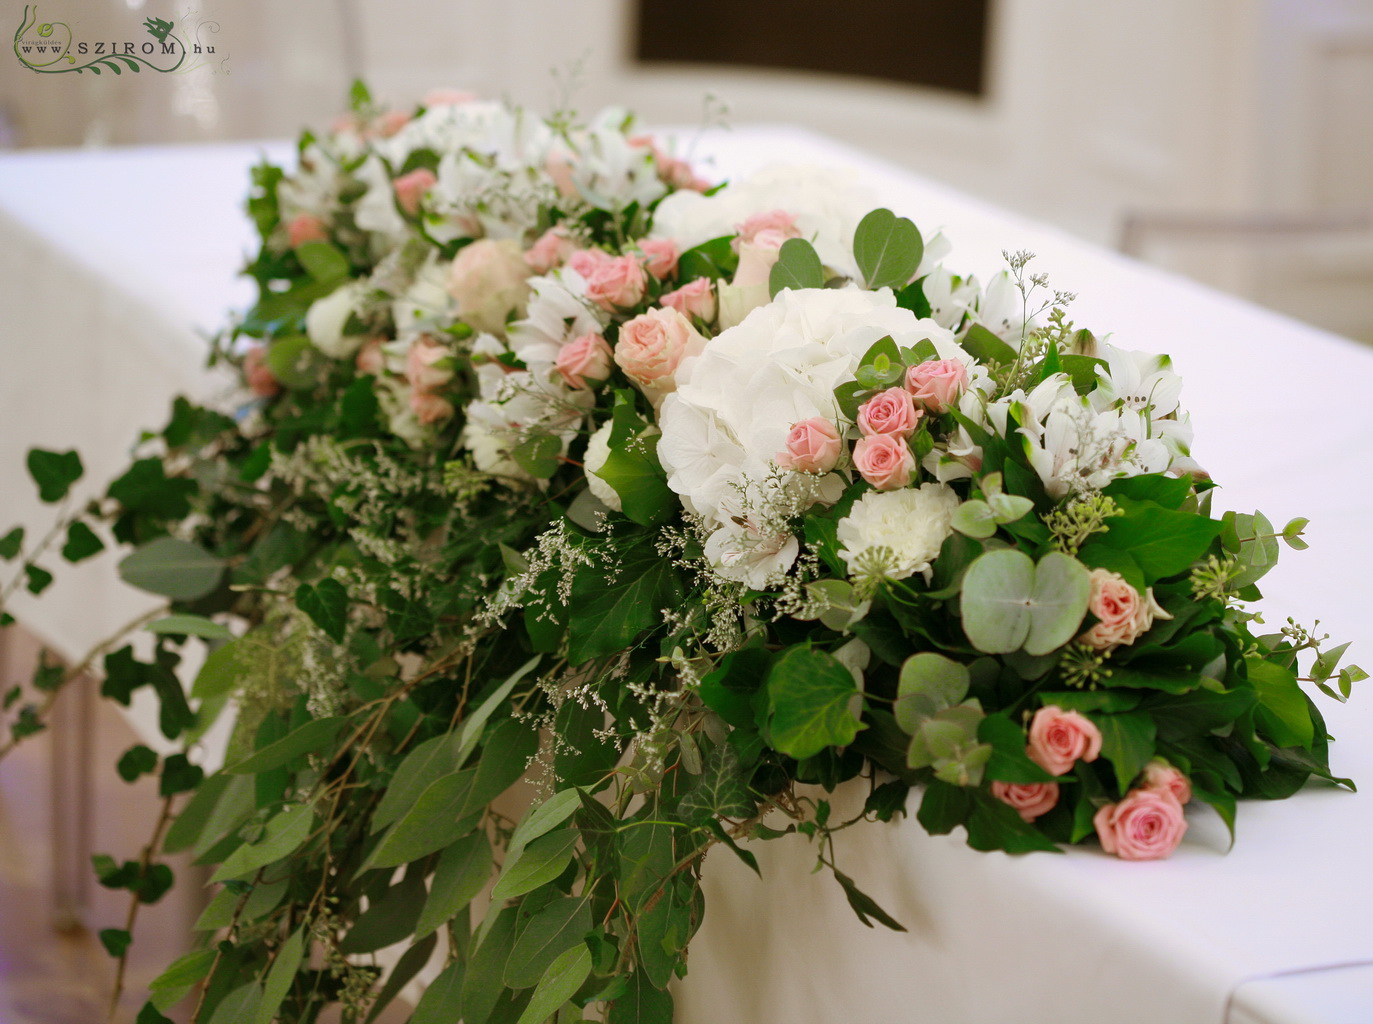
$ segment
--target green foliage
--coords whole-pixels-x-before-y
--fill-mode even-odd
[[[104,544],[88,525],[78,520],[71,523],[68,529],[66,542],[61,552],[64,559],[73,564],[93,556],[104,549]]]
[[[1022,648],[1031,655],[1047,654],[1064,644],[1076,634],[1086,612],[1090,588],[1088,572],[1077,560],[1057,552],[1046,553],[1037,565],[1029,556],[1014,548],[987,552],[973,562],[963,580],[961,609],[964,629],[976,649],[988,653],[1009,653]]]
[[[224,564],[196,544],[170,537],[160,537],[139,548],[119,562],[119,574],[129,585],[179,601],[192,601],[212,593],[219,585],[224,573]]]
[[[55,503],[65,498],[71,486],[80,479],[84,471],[78,452],[70,451],[59,453],[35,448],[28,451],[26,462],[28,470],[39,489],[39,499],[46,503]]]
[[[822,288],[825,283],[824,271],[819,257],[811,243],[801,238],[790,238],[781,245],[778,259],[770,271],[769,284],[769,293],[772,298],[784,289],[797,289]]]
[[[831,746],[846,747],[865,726],[859,719],[862,697],[849,670],[830,655],[816,649],[798,647],[790,650],[772,666],[766,684],[771,741],[775,749],[798,759],[810,757]]]
[[[886,287],[897,288],[905,285],[914,275],[922,259],[924,247],[920,232],[909,219],[896,217],[889,209],[875,209],[865,216],[856,229],[854,240],[854,255],[868,288],[875,289]]]

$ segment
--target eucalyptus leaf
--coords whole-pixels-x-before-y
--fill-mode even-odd
[[[575,994],[591,973],[592,961],[590,952],[583,943],[562,952],[549,966],[540,980],[532,998],[516,1024],[536,1024],[547,1019]]]
[[[415,938],[423,938],[451,919],[479,893],[489,881],[493,864],[493,856],[490,843],[483,831],[478,830],[460,839],[443,851],[433,877],[429,897],[422,910],[415,928]]]
[[[885,287],[898,288],[904,286],[914,275],[922,259],[924,247],[920,232],[909,219],[898,217],[889,210],[883,208],[871,211],[860,222],[856,230],[853,245],[855,258],[868,288],[874,290]]]
[[[301,966],[305,950],[305,931],[303,927],[293,933],[278,951],[264,982],[262,999],[252,1020],[254,1024],[271,1024],[290,989]]]
[[[241,877],[291,854],[309,838],[316,820],[313,804],[296,804],[284,809],[269,821],[257,842],[243,845],[227,858],[213,875],[210,881],[217,882]]]
[[[493,899],[507,899],[522,895],[559,876],[571,861],[580,836],[575,828],[565,828],[548,833],[530,842],[518,858],[507,861],[492,892]]]
[[[170,537],[161,537],[151,541],[123,559],[117,567],[121,578],[134,587],[180,601],[190,601],[207,596],[218,587],[224,572],[224,563],[196,544]]]
[[[770,297],[775,298],[779,292],[785,289],[821,289],[825,283],[823,268],[819,257],[811,242],[798,238],[785,240],[780,249],[778,259],[770,271],[769,284]]]

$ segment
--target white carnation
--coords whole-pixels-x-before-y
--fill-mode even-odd
[[[312,344],[326,355],[336,359],[345,359],[355,354],[365,339],[362,334],[344,334],[348,320],[356,311],[366,286],[360,281],[349,281],[328,295],[312,303],[306,315],[306,332]]]
[[[961,503],[957,495],[947,484],[927,483],[918,488],[866,492],[853,506],[849,514],[838,522],[837,537],[844,548],[841,554],[852,575],[871,575],[874,568],[889,579],[903,579],[917,572],[927,572],[951,531],[951,518]]]

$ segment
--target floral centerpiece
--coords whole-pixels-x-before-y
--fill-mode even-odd
[[[1282,542],[1301,548],[1302,520],[1276,531],[1261,514],[1216,513],[1169,359],[1117,347],[1068,321],[1067,304],[1020,252],[986,282],[945,269],[948,246],[826,173],[782,171],[712,187],[612,110],[586,124],[441,92],[412,112],[382,111],[358,88],[353,111],[325,135],[302,137],[297,168],[258,167],[249,206],[263,243],[249,268],[261,300],[217,340],[211,359],[240,372],[243,403],[221,411],[177,400],[171,421],[100,501],[63,517],[69,561],[124,544],[123,578],[167,598],[150,660],[119,639],[102,649],[106,696],[124,702],[145,685],[162,698],[162,730],[189,750],[163,759],[140,745],[119,761],[121,775],[159,774],[166,809],[142,860],[96,859],[102,883],[147,903],[172,884],[161,854],[192,850],[218,887],[198,926],[205,941],[153,983],[145,1024],[189,998],[194,1020],[309,1020],[336,1002],[350,1021],[370,1020],[427,966],[430,980],[414,1019],[534,1023],[547,1020],[670,1021],[670,987],[701,918],[700,863],[717,846],[757,868],[748,843],[800,834],[864,921],[900,928],[834,861],[832,832],[912,812],[934,834],[963,828],[972,847],[1023,853],[1089,841],[1128,861],[1168,856],[1203,802],[1233,827],[1237,798],[1291,796],[1312,774],[1331,781],[1325,726],[1302,681],[1342,700],[1363,673],[1297,624],[1264,634],[1250,605]],[[28,461],[45,500],[61,501],[81,471],[75,454],[34,451]],[[206,777],[187,754],[227,707],[238,715],[224,768]],[[15,530],[0,545],[35,593],[53,580]],[[843,784],[868,787],[860,818],[833,821],[826,793]],[[187,698],[172,673],[189,643],[210,648]],[[13,739],[40,729],[48,698],[20,706]],[[42,665],[34,685],[51,696],[75,673]],[[101,937],[121,957],[132,936],[116,928]]]

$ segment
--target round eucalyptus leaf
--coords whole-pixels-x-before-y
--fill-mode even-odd
[[[975,648],[988,654],[1003,654],[1018,650],[1023,644],[1030,631],[1032,593],[1035,580],[1035,565],[1029,556],[1014,548],[985,552],[973,562],[964,577],[961,598],[961,612],[964,631]]]
[[[1070,556],[1059,552],[1050,552],[1044,556],[1036,567],[1029,633],[1024,643],[1025,652],[1033,656],[1045,655],[1064,645],[1076,635],[1087,610],[1090,593],[1090,574],[1082,564]]]

